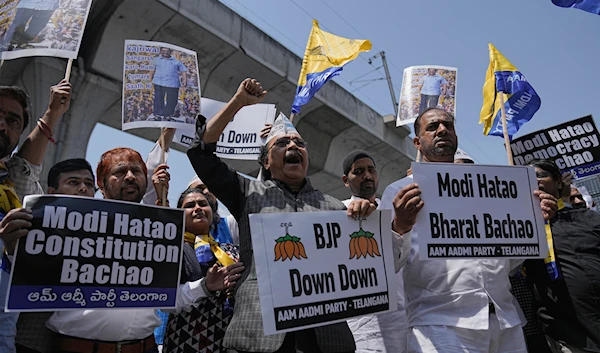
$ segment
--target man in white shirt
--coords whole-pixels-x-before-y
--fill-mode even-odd
[[[408,320],[408,352],[463,352],[494,353],[498,352],[527,353],[518,312],[510,292],[509,274],[520,262],[493,259],[477,260],[420,260],[418,254],[418,234],[412,230],[418,213],[424,204],[420,197],[419,185],[413,183],[411,176],[393,183],[387,187],[382,198],[382,205],[393,204],[395,212],[391,229],[404,237],[403,252],[411,251],[403,268],[406,299],[406,312]],[[416,118],[414,145],[423,155],[423,162],[443,162],[452,163],[458,143],[454,127],[454,116],[442,110],[433,108],[425,111]],[[556,199],[552,196],[537,190],[533,193],[539,197],[545,220],[551,218],[557,210]]]
[[[406,315],[404,307],[404,289],[402,271],[396,273],[398,302],[398,309],[394,312],[360,317],[347,320],[355,340],[357,352],[366,353],[404,353],[406,349]],[[349,188],[352,194],[350,199],[342,201],[347,207],[352,200],[366,199],[375,204],[381,209],[381,202],[375,195],[378,185],[378,174],[374,160],[368,152],[361,150],[356,150],[349,153],[343,161],[343,173],[342,180],[347,188]]]

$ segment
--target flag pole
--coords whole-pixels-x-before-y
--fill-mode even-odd
[[[166,143],[165,138],[165,127],[161,128],[160,142],[159,144],[161,148],[161,164],[164,164],[166,159],[165,156]],[[161,198],[162,202],[162,206],[165,207],[167,206],[167,199],[166,201],[167,193],[167,189],[163,187],[162,192]]]
[[[71,72],[72,68],[73,60],[71,57],[68,61],[65,73],[65,77],[64,77],[67,82],[70,81]]]
[[[420,162],[421,158],[421,151],[419,150],[417,150],[416,160],[414,161],[419,162]]]
[[[505,107],[504,92],[498,92],[501,94],[499,95],[501,110],[501,117],[503,129],[503,133],[505,142],[506,149],[508,160],[509,165],[514,165],[513,157],[512,152],[510,145],[510,141],[508,133],[507,123],[506,116]]]
[[[289,119],[292,124],[293,122],[293,121],[296,115],[295,113],[291,113]]]

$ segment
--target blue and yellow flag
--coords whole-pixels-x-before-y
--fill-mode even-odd
[[[505,110],[508,130],[508,134],[510,138],[517,132],[522,125],[530,120],[540,107],[541,101],[539,97],[533,88],[527,81],[524,75],[515,67],[490,43],[489,48],[490,63],[486,75],[486,79],[483,88],[483,106],[481,110],[479,123],[484,125],[484,129],[483,134],[504,137],[501,116],[500,95],[505,94]]]
[[[301,107],[309,101],[314,95],[329,79],[340,74],[344,65],[353,60],[362,52],[371,50],[372,45],[369,40],[360,40],[343,38],[323,31],[319,28],[317,20],[313,20],[313,26],[308,40],[300,74],[298,85],[292,108],[292,113],[295,114],[299,113]]]
[[[600,0],[552,0],[553,4],[560,7],[581,9],[581,10],[595,14],[600,14]]]

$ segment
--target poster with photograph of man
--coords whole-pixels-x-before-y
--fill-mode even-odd
[[[123,79],[123,103],[122,130],[149,127],[164,127],[182,129],[195,126],[196,117],[200,110],[200,89],[197,54],[190,50],[166,43],[134,40],[125,40],[125,49]]]
[[[413,123],[418,115],[425,110],[429,108],[440,108],[454,115],[456,110],[456,90],[457,68],[441,66],[430,66],[413,66],[404,69],[403,79],[399,103],[397,122],[396,126],[399,126]]]
[[[92,0],[0,0],[0,58],[4,60],[34,56],[51,56],[75,59],[78,53]]]

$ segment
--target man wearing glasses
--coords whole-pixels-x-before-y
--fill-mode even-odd
[[[205,125],[199,118],[197,122],[198,130],[194,143],[188,152],[188,156],[197,174],[211,191],[224,203],[239,224],[240,246],[240,260],[246,264],[246,269],[236,288],[236,306],[224,339],[224,346],[240,352],[312,352],[355,352],[355,346],[352,334],[345,322],[284,334],[264,336],[256,272],[253,262],[253,254],[248,215],[255,213],[332,211],[346,209],[342,202],[313,188],[307,176],[309,160],[309,148],[291,122],[281,114],[275,121],[266,139],[266,144],[262,147],[259,162],[261,166],[262,180],[252,181],[241,176],[231,169],[214,154],[216,143],[228,123],[242,107],[261,102],[267,94],[257,80],[247,79],[240,84],[235,95],[222,110]],[[355,216],[366,216],[376,209],[376,205],[367,200],[357,200],[350,204],[348,213]]]

